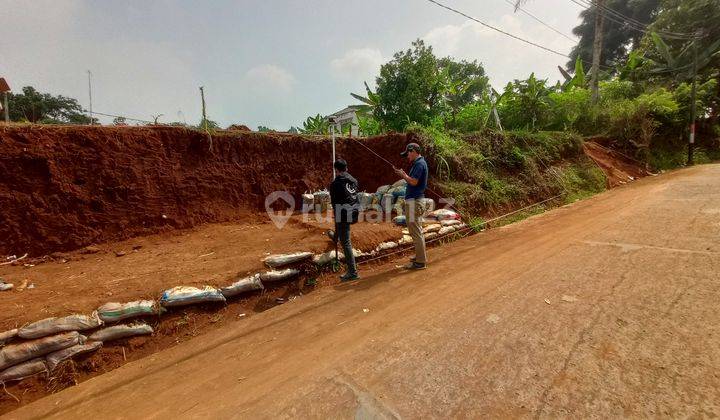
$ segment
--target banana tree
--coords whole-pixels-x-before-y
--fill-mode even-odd
[[[570,75],[567,71],[560,66],[557,67],[565,79],[565,83],[563,83],[561,87],[562,91],[568,91],[575,87],[584,88],[588,88],[588,83],[584,69],[583,63],[580,57],[576,58],[575,66],[574,75]]]
[[[303,122],[303,126],[300,130],[302,134],[316,134],[321,135],[328,134],[329,130],[329,123],[327,119],[318,113],[316,116],[310,116]]]
[[[359,118],[364,117],[369,118],[376,117],[380,109],[380,96],[371,90],[365,81],[364,84],[366,91],[366,97],[355,93],[350,93],[351,97],[363,103],[356,108],[356,112]],[[381,132],[385,131],[382,123],[379,119],[375,118],[380,124],[379,128]]]

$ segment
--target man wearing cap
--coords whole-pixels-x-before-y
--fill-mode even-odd
[[[334,163],[334,167],[337,172],[337,174],[330,186],[330,193],[334,216],[336,229],[332,234],[328,233],[331,238],[335,241],[339,241],[343,248],[347,268],[347,272],[339,277],[343,281],[349,281],[359,279],[351,242],[350,230],[351,224],[357,223],[359,216],[358,184],[355,178],[347,172],[347,162],[342,159],[337,159]]]
[[[411,143],[406,146],[405,151],[401,153],[401,157],[406,157],[411,164],[410,172],[408,173],[401,169],[395,169],[396,173],[407,182],[404,211],[409,232],[414,241],[416,255],[405,268],[418,270],[426,268],[427,259],[425,241],[422,226],[422,216],[425,214],[426,206],[424,199],[424,193],[427,186],[428,176],[428,169],[426,161],[420,154],[421,148],[417,143]]]

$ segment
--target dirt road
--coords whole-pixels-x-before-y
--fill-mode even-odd
[[[502,229],[493,230],[431,251],[430,269],[415,273],[401,273],[392,263],[364,273],[363,281],[326,289],[214,332],[103,375],[9,413],[8,418],[59,417],[210,418],[331,417],[335,418],[529,416],[535,417],[704,416],[720,416],[720,231],[720,165],[706,165],[643,180]]]

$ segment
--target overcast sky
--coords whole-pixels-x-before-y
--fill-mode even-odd
[[[308,115],[332,113],[354,102],[348,92],[364,93],[363,80],[373,85],[380,65],[389,60],[394,52],[407,48],[414,39],[421,38],[433,46],[437,55],[477,60],[483,64],[494,86],[500,87],[512,79],[527,77],[531,71],[553,82],[561,77],[556,67],[567,60],[492,31],[424,0],[248,0],[244,1],[96,0],[0,0],[0,77],[5,77],[15,91],[29,84],[44,92],[76,97],[85,108],[88,103],[87,69],[93,73],[93,110],[148,120],[161,113],[160,122],[179,121],[195,124],[200,120],[201,108],[198,86],[205,86],[208,116],[224,127],[232,123],[286,130],[292,125],[299,125]],[[550,30],[520,12],[516,14],[506,0],[440,0],[446,4],[507,31],[568,54],[574,43]],[[568,0],[530,0],[524,8],[568,35],[577,23],[580,8]]]

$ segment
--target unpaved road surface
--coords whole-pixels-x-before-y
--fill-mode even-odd
[[[719,416],[720,406],[720,165],[707,165],[646,179],[505,228],[494,230],[430,251],[431,268],[417,273],[401,273],[393,262],[366,272],[362,281],[323,290],[138,361],[9,413],[10,418],[56,417],[69,418],[284,418],[291,417],[374,418],[521,417]]]

